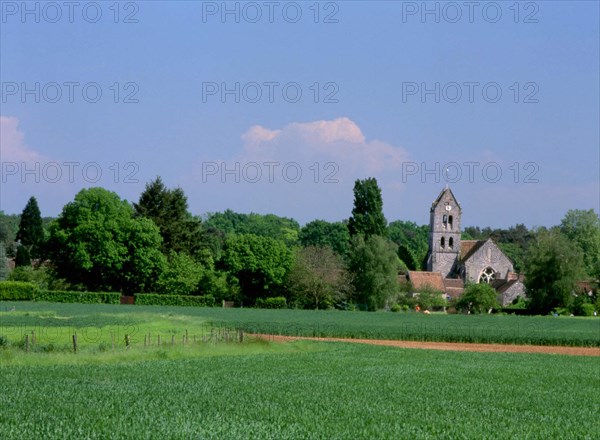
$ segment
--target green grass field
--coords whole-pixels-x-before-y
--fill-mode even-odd
[[[189,334],[206,332],[216,325],[243,329],[247,332],[307,336],[320,336],[383,339],[462,342],[505,343],[547,345],[600,346],[600,318],[543,317],[480,315],[452,315],[438,314],[426,315],[413,313],[280,310],[103,305],[59,304],[19,302],[2,302],[0,306],[0,330],[11,339],[21,338],[23,333],[40,326],[40,333],[54,334],[56,341],[63,340],[67,343],[71,330],[79,328],[80,338],[109,342],[111,330],[121,341],[125,333],[130,334],[135,341],[142,342],[146,333],[156,336],[160,331],[170,338],[174,333],[179,337],[187,329]]]
[[[0,350],[0,439],[105,439],[109,438],[180,439],[200,438],[215,439],[327,439],[512,438],[545,439],[556,438],[595,439],[600,432],[600,361],[595,357],[501,353],[476,353],[405,349],[340,343],[302,341],[280,344],[245,337],[244,342],[200,342],[216,322],[229,325],[241,323],[273,325],[290,318],[296,329],[331,321],[348,330],[352,317],[374,331],[394,336],[392,323],[408,319],[433,318],[440,320],[446,316],[419,317],[388,313],[328,313],[285,311],[236,310],[28,303],[0,303],[0,328],[10,344]],[[556,321],[555,336],[567,340],[570,333],[587,327],[594,320],[539,318],[548,329]],[[112,350],[110,333],[122,335],[127,331],[135,336],[129,350],[121,342]],[[20,337],[35,328],[37,343],[25,354]],[[70,352],[69,336],[74,329],[80,337],[81,348],[78,354]],[[163,344],[143,347],[144,334],[163,335]],[[199,339],[184,346],[179,338],[186,330]],[[511,317],[462,317],[468,323],[470,318],[490,318],[492,324],[503,330],[498,320]],[[173,347],[167,335],[178,335]]]

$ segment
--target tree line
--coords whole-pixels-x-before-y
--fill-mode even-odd
[[[180,188],[168,189],[159,177],[147,184],[137,202],[130,203],[104,188],[82,189],[55,219],[42,218],[36,199],[31,197],[20,216],[0,214],[0,259],[15,257],[16,269],[8,274],[5,262],[0,261],[0,279],[33,281],[45,288],[65,290],[114,291],[128,295],[145,292],[185,295],[211,295],[218,301],[225,300],[251,306],[266,298],[283,297],[293,306],[304,308],[357,307],[372,310],[408,301],[410,287],[398,282],[399,276],[409,270],[423,270],[428,250],[428,226],[405,221],[386,222],[380,189],[375,178],[355,181],[354,204],[350,218],[337,222],[314,220],[301,227],[294,219],[273,215],[243,214],[228,210],[199,217],[190,213],[185,192]],[[570,307],[579,300],[573,294],[577,281],[600,279],[600,222],[595,211],[572,210],[567,213],[560,225],[552,228],[528,229],[521,224],[505,229],[466,227],[462,239],[483,239],[492,237],[513,261],[517,270],[525,272],[530,307],[536,312],[545,313],[557,307]]]

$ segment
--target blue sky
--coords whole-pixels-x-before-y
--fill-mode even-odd
[[[376,177],[382,188],[386,218],[428,223],[429,205],[448,182],[463,206],[463,225],[505,227],[522,222],[528,226],[557,224],[568,209],[600,209],[599,2],[488,2],[476,2],[472,12],[461,2],[428,2],[425,7],[434,13],[424,14],[422,2],[319,2],[274,2],[270,12],[268,2],[228,2],[226,7],[233,12],[223,16],[223,2],[141,2],[103,3],[77,2],[71,12],[63,3],[29,3],[30,12],[23,11],[21,2],[3,2],[0,23],[1,126],[1,209],[8,213],[20,213],[30,195],[36,195],[44,215],[57,215],[82,187],[101,185],[134,202],[148,181],[160,174],[168,186],[181,186],[188,196],[191,211],[196,214],[232,209],[241,212],[273,213],[306,222],[314,219],[339,220],[350,216],[353,184],[356,178]]]

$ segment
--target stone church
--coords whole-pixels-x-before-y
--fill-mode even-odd
[[[488,283],[498,291],[498,300],[504,306],[509,305],[517,296],[523,296],[524,289],[522,277],[518,276],[514,271],[512,262],[491,239],[483,240],[461,240],[461,224],[462,210],[460,205],[450,188],[446,187],[432,204],[430,211],[429,252],[427,258],[427,272],[410,271],[408,276],[416,291],[426,285],[444,293],[449,297],[457,297],[463,292],[465,282],[478,283]]]

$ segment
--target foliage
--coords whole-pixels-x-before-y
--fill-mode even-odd
[[[202,226],[200,220],[193,217],[188,211],[187,198],[181,188],[171,189],[166,188],[161,178],[157,177],[154,181],[147,184],[138,201],[134,206],[136,216],[150,219],[158,226],[162,240],[162,247],[163,253],[168,254],[172,252],[185,253],[195,256],[201,250],[202,236]]]
[[[203,266],[196,262],[193,258],[186,254],[173,252],[169,257],[168,261],[157,282],[157,293],[176,295],[189,295],[197,292],[204,270]]]
[[[354,205],[351,216],[348,222],[348,228],[351,236],[355,236],[361,234],[367,238],[373,235],[382,236],[386,236],[386,228],[387,222],[383,213],[383,203],[380,189],[375,178],[368,178],[364,180],[356,180],[354,187]]]
[[[355,293],[355,302],[359,304],[365,304],[369,310],[375,310],[383,307],[389,298],[398,292],[398,271],[400,266],[396,251],[396,245],[380,236],[373,235],[366,239],[359,235],[353,238],[350,259],[349,270],[352,275],[352,282]]]
[[[40,290],[35,296],[34,300],[58,303],[69,303],[92,304],[119,304],[121,293],[105,292],[88,292],[68,291],[46,290]]]
[[[329,247],[338,254],[344,256],[348,255],[350,236],[346,222],[329,222],[322,220],[315,220],[308,223],[300,230],[299,237],[300,244],[304,247],[314,246],[319,247]]]
[[[36,296],[38,292],[38,288],[35,284],[26,282],[16,281],[0,281],[0,301],[14,301],[33,300]]]
[[[426,225],[418,226],[415,222],[395,221],[389,224],[387,228],[387,234],[391,241],[398,245],[398,256],[406,265],[409,270],[423,270],[422,264],[425,260],[428,252],[428,242],[429,226]]]
[[[8,257],[14,257],[16,253],[16,244],[15,246],[17,232],[18,232],[20,220],[20,216],[15,214],[9,215],[5,214],[4,211],[0,211],[0,239],[4,244],[5,249]]]
[[[269,298],[258,298],[256,302],[256,307],[266,309],[283,309],[287,308],[287,301],[285,297],[271,297]]]
[[[58,276],[74,284],[82,284],[90,291],[120,291],[126,293],[148,290],[154,287],[154,283],[163,267],[164,257],[160,251],[161,238],[158,229],[151,220],[143,218],[133,218],[133,210],[127,202],[122,200],[114,193],[101,188],[82,189],[76,196],[74,201],[66,205],[58,219],[51,225],[48,251]]]
[[[35,284],[41,289],[45,289],[49,288],[53,281],[51,275],[46,267],[33,268],[32,266],[20,266],[22,267],[17,267],[9,274],[8,281],[14,281],[29,282]]]
[[[414,300],[416,305],[420,306],[421,310],[428,310],[434,308],[439,308],[444,307],[448,304],[443,296],[442,292],[437,291],[426,286],[417,293],[419,294],[415,294]]]
[[[581,278],[584,266],[581,251],[576,247],[562,234],[555,230],[540,232],[537,240],[530,248],[525,269],[525,283],[527,295],[530,300],[530,305],[533,312],[542,314],[546,314],[556,307],[569,307],[572,299],[572,294],[576,288],[576,281]]]
[[[275,296],[282,290],[285,276],[293,262],[293,255],[284,242],[270,238],[247,234],[245,235],[232,235],[227,238],[223,256],[222,263],[232,279],[230,283],[239,285],[241,298],[253,304],[258,297]]]
[[[5,246],[4,242],[0,240],[0,281],[3,281],[7,279],[8,275],[8,260],[6,256],[6,253]]]
[[[17,247],[17,251],[15,261],[15,267],[31,267],[31,260],[30,253],[27,246],[20,245]]]
[[[455,304],[456,310],[468,311],[475,314],[486,313],[491,309],[499,308],[499,304],[497,300],[497,293],[489,284],[483,283],[477,284],[468,284],[463,293]]]
[[[20,245],[26,247],[33,258],[38,258],[42,255],[40,251],[44,240],[44,230],[41,215],[36,198],[32,196],[28,201],[20,217],[19,229],[16,235],[16,240],[20,242]]]
[[[263,237],[267,237],[282,241],[289,246],[297,245],[298,240],[298,236],[300,229],[298,222],[292,218],[281,217],[271,214],[264,215],[253,213],[248,214],[236,213],[231,210],[227,210],[222,213],[215,213],[209,214],[205,222],[205,226],[221,231],[226,235],[235,234],[241,235],[252,234]]]
[[[215,298],[211,295],[196,296],[182,295],[152,294],[150,293],[135,294],[135,305],[142,305],[165,306],[180,306],[209,307],[213,307],[216,305]]]
[[[596,279],[600,279],[600,219],[593,209],[588,210],[569,210],[561,221],[560,230],[567,238],[581,250],[587,275]]]
[[[329,308],[346,301],[351,295],[351,282],[349,274],[345,269],[342,258],[329,247],[321,247],[310,246],[296,250],[294,262],[287,276],[286,284],[296,305],[305,308]]]

